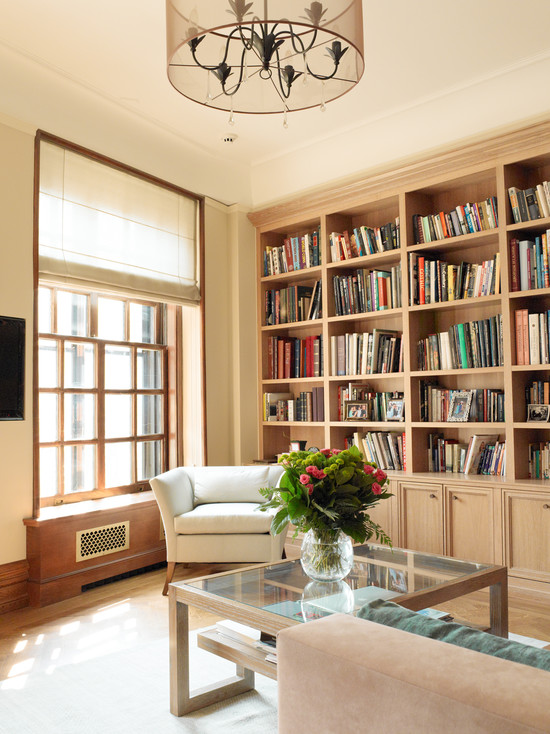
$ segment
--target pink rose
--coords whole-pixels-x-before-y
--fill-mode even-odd
[[[374,469],[371,465],[367,464],[365,464],[363,468],[365,473],[365,474],[369,475],[373,474],[375,470]]]
[[[313,486],[311,485],[309,485],[308,492],[310,496],[313,492]]]
[[[342,451],[338,449],[332,449],[331,453],[334,455],[336,455],[340,453]]]
[[[303,475],[300,475],[299,480],[303,485],[305,485],[309,484],[310,480],[310,479],[309,475],[305,474],[301,474]]]
[[[315,476],[318,468],[313,465],[310,465],[306,467],[306,471],[308,474],[312,474]]]
[[[314,476],[318,479],[323,479],[327,476],[323,470],[319,468]]]
[[[323,449],[322,449],[320,453],[321,453],[326,457],[330,456],[332,452],[331,449],[325,449],[327,448]]]
[[[373,494],[378,495],[379,495],[382,493],[382,489],[380,485],[376,482],[374,482],[372,486],[372,490]]]
[[[378,482],[384,482],[387,476],[385,472],[381,469],[377,469],[374,475]]]

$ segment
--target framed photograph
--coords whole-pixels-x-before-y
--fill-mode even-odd
[[[534,422],[548,422],[550,415],[550,405],[542,404],[529,404],[527,414],[527,421]]]
[[[305,451],[306,449],[307,441],[303,440],[296,440],[290,442],[290,451],[292,452]]]
[[[392,399],[388,401],[386,412],[386,420],[391,421],[404,421],[404,399]]]
[[[473,392],[471,391],[459,391],[454,393],[451,399],[447,420],[449,422],[464,422],[468,421]]]
[[[344,401],[344,419],[350,421],[354,421],[369,420],[369,407],[366,402],[356,401]]]

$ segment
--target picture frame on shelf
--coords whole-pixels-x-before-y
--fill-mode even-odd
[[[344,403],[344,419],[347,421],[365,421],[369,419],[369,407],[367,403],[363,401],[350,401],[346,400]]]
[[[303,440],[292,440],[294,441],[290,441],[290,452],[292,452],[305,451],[306,449],[307,441]]]
[[[391,421],[404,421],[404,399],[392,399],[388,401],[386,412],[386,420]]]
[[[473,393],[470,389],[465,391],[458,391],[453,394],[451,398],[447,419],[448,422],[468,422]]]
[[[527,422],[548,422],[550,417],[550,405],[544,404],[529,404],[527,412]]]

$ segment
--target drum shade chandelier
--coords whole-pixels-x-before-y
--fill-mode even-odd
[[[167,41],[168,77],[173,86],[187,98],[214,108],[229,111],[233,123],[233,113],[284,113],[300,110],[318,106],[323,110],[326,103],[350,91],[360,79],[364,70],[362,0],[330,0],[326,3],[312,2],[304,8],[304,0],[167,0]]]

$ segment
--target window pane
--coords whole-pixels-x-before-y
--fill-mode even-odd
[[[158,350],[142,349],[137,349],[137,385],[138,389],[158,389],[162,387],[161,370],[161,355]]]
[[[96,488],[97,484],[96,479],[96,449],[95,445],[86,444],[74,446],[66,446],[64,450],[64,463],[65,493],[84,491],[90,491]]]
[[[136,303],[130,303],[130,341],[134,342],[151,343],[155,343],[155,309],[154,307]]]
[[[41,497],[51,497],[59,493],[58,484],[58,449],[55,447],[48,447],[46,448],[40,448],[40,493]]]
[[[162,433],[162,396],[158,395],[137,395],[137,434],[141,435]]]
[[[132,435],[132,399],[130,395],[105,395],[105,438],[114,438],[127,437]]]
[[[84,295],[62,291],[59,291],[57,298],[57,333],[74,336],[88,336],[88,297]]]
[[[58,344],[55,340],[39,339],[39,365],[38,369],[39,375],[39,387],[45,388],[58,387]]]
[[[131,484],[133,480],[132,475],[132,443],[128,442],[105,444],[105,484],[106,488],[112,487],[125,486]]]
[[[45,288],[39,288],[38,297],[38,331],[44,333],[52,333],[52,293],[51,289]]]
[[[131,358],[132,354],[130,349],[125,347],[119,347],[112,345],[106,345],[105,350],[105,389],[130,389],[132,386],[132,363]]]
[[[98,338],[103,339],[116,340],[121,341],[125,339],[125,301],[103,298],[98,298]]]
[[[91,394],[66,394],[64,398],[64,440],[87,440],[96,438],[96,402],[95,395]]]
[[[143,481],[155,476],[161,472],[161,441],[148,441],[144,442],[139,442],[137,448],[137,467],[138,477],[137,481]]]
[[[43,443],[57,441],[59,437],[58,432],[58,396],[54,393],[41,393],[39,397],[39,441]]]
[[[91,388],[95,387],[95,345],[87,343],[65,342],[65,355],[64,384],[65,388]]]

